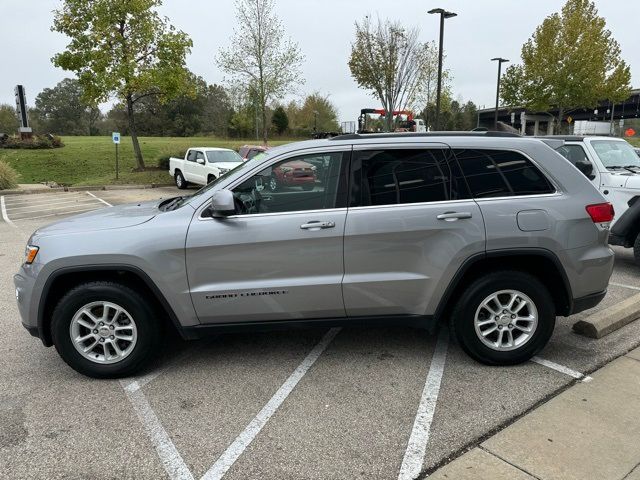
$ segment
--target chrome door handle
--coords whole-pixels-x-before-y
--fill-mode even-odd
[[[465,219],[472,218],[472,214],[469,212],[445,212],[445,213],[437,215],[437,220],[454,221],[460,219]]]
[[[335,222],[328,221],[310,221],[310,222],[300,225],[301,230],[302,229],[321,229],[334,228],[335,226]]]

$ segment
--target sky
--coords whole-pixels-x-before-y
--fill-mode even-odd
[[[446,20],[444,41],[445,67],[451,71],[453,97],[472,101],[480,107],[492,107],[495,103],[497,65],[490,58],[502,57],[519,63],[521,47],[547,15],[560,10],[564,2],[560,0],[419,0],[409,1],[387,0],[275,0],[277,13],[288,36],[298,43],[305,58],[302,69],[306,82],[291,99],[303,98],[305,94],[316,92],[328,97],[337,107],[340,121],[355,121],[361,108],[377,107],[378,103],[369,93],[358,88],[351,76],[347,64],[354,32],[354,22],[368,15],[397,20],[408,27],[419,26],[421,41],[438,40],[438,15],[427,15],[428,10],[439,7],[458,13],[457,17]],[[54,54],[63,50],[67,43],[67,38],[50,30],[53,10],[61,4],[60,0],[0,0],[0,44],[4,47],[0,52],[0,103],[14,104],[14,86],[19,83],[25,85],[28,104],[33,106],[36,94],[73,74],[54,67],[50,60]],[[194,44],[187,61],[187,67],[210,83],[222,83],[224,76],[213,59],[220,48],[228,46],[236,24],[231,0],[164,0],[160,13],[168,17],[173,25],[189,34]],[[640,46],[638,42],[638,20],[640,16],[640,0],[595,0],[596,6],[621,47],[623,57],[631,67],[633,87],[640,88]]]

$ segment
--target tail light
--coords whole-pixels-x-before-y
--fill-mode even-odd
[[[590,205],[586,206],[586,210],[589,215],[594,223],[607,223],[612,221],[615,214],[614,209],[612,204],[607,202],[608,203],[603,203]]]

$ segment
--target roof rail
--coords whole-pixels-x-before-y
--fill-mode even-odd
[[[365,139],[388,138],[404,138],[409,137],[413,138],[430,137],[522,137],[519,134],[510,132],[490,131],[440,131],[436,132],[419,132],[421,133],[411,132],[367,133],[363,134],[355,133],[339,135],[329,139],[330,141],[337,140],[350,140]]]

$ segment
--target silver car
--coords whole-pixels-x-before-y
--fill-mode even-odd
[[[543,348],[553,333],[556,315],[567,316],[594,306],[604,297],[613,266],[613,254],[606,243],[614,209],[576,168],[541,140],[488,132],[461,134],[410,134],[350,135],[277,147],[241,165],[190,196],[109,208],[68,218],[35,231],[28,242],[25,261],[13,280],[24,327],[47,346],[54,345],[64,360],[75,370],[92,377],[114,377],[133,374],[154,354],[162,332],[177,332],[188,340],[213,332],[301,325],[315,326],[384,323],[427,328],[448,321],[463,349],[476,360],[497,366],[524,362]],[[312,189],[293,184],[274,191],[267,188],[275,170],[296,172],[287,164],[308,160],[321,163]]]

